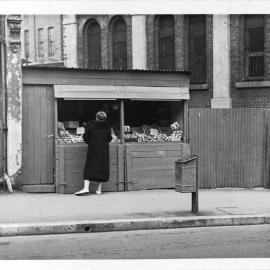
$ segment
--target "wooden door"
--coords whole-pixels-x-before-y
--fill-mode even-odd
[[[22,164],[22,187],[24,191],[31,192],[55,192],[54,175],[54,134],[55,126],[54,122],[55,112],[55,107],[53,91],[53,87],[47,86],[33,86],[27,85],[23,87],[23,135],[23,144],[22,149],[23,153]]]

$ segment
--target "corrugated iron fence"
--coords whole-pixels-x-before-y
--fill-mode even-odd
[[[189,109],[189,120],[191,151],[199,156],[199,179],[201,188],[241,187],[245,188],[262,186],[269,187],[269,168],[270,158],[269,154],[270,136],[270,110],[251,108],[215,109],[195,108]]]

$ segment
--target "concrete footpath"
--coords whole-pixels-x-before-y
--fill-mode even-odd
[[[210,226],[244,225],[261,224],[270,224],[270,190],[261,188],[257,189],[229,189],[199,190],[199,214],[191,214],[191,194],[178,193],[171,189],[152,190],[121,192],[106,192],[100,196],[93,194],[85,196],[76,196],[72,194],[35,194],[18,192],[10,193],[0,190],[0,236],[47,234],[89,232],[148,229],[172,228]]]

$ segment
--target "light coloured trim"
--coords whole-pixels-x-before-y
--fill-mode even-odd
[[[54,85],[55,96],[56,98],[73,99],[73,100],[90,99],[102,100],[107,99],[122,99],[145,100],[185,100],[190,99],[189,91],[188,87],[155,87],[133,86],[123,86],[103,85],[105,86],[97,85]]]
[[[190,84],[190,90],[208,90],[208,86],[209,88],[208,84]]]
[[[244,82],[236,82],[235,85],[236,88],[255,88],[270,87],[270,81],[246,81]]]

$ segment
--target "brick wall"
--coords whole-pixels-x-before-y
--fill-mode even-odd
[[[96,20],[99,24],[101,28],[101,54],[102,68],[112,68],[112,33],[111,28],[116,16],[112,15],[77,15],[78,29],[78,67],[87,67],[87,62],[85,61],[86,49],[85,27],[90,20]],[[124,20],[125,20],[127,28],[127,67],[132,69],[132,36],[131,32],[132,28],[131,15],[121,15]]]
[[[270,107],[270,89],[266,87],[260,87],[260,82],[253,84],[254,82],[249,83],[251,87],[236,87],[236,82],[242,82],[246,81],[245,76],[245,65],[244,42],[244,15],[231,15],[231,30],[230,34],[231,50],[230,64],[231,68],[231,85],[232,107]],[[265,14],[265,72],[264,81],[270,81],[270,16]]]
[[[203,85],[196,85],[196,90],[191,90],[191,99],[189,105],[191,107],[210,107],[213,94],[213,44],[212,15],[206,15],[206,41],[207,47],[206,51],[207,57],[207,84]],[[175,65],[177,70],[189,70],[189,58],[188,45],[189,47],[188,38],[189,38],[188,31],[188,15],[173,15],[175,22]],[[146,15],[146,26],[147,48],[147,65],[148,69],[158,69],[159,66],[158,61],[158,45],[157,16],[153,15]]]

